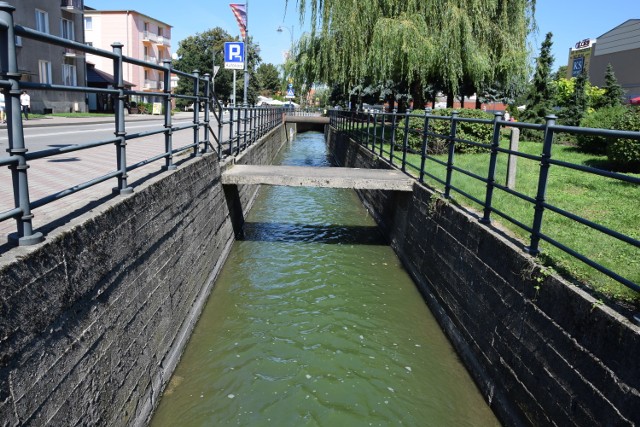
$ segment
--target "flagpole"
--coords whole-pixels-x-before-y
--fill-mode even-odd
[[[245,7],[246,17],[245,40],[244,39],[245,45],[245,50],[244,73],[244,86],[243,103],[246,108],[248,105],[247,101],[248,83],[249,78],[248,73],[248,61],[249,57],[248,52],[248,48],[249,30],[248,32],[249,24],[248,26],[249,18],[248,20],[249,12],[249,0],[246,0]]]

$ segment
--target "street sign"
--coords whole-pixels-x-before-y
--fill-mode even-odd
[[[291,84],[290,84],[287,90],[287,94],[286,94],[285,98],[290,99],[296,98],[295,97],[294,90]]]
[[[244,69],[244,56],[245,58],[244,43],[242,42],[226,42],[224,45],[224,65],[225,69],[231,69],[240,70]]]

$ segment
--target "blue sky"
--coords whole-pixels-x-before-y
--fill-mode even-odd
[[[595,38],[629,19],[640,19],[640,0],[537,0],[536,16],[538,31],[530,36],[529,42],[536,56],[547,32],[552,31],[553,38],[554,69],[561,65],[566,65],[569,48],[579,41],[586,38]],[[150,16],[173,26],[172,41],[172,51],[177,50],[179,41],[191,35],[219,26],[233,35],[239,35],[238,27],[228,3],[242,3],[243,0],[226,1],[216,0],[186,0],[170,3],[153,0],[85,0],[86,5],[98,9],[112,10],[131,9]],[[300,25],[295,0],[290,0],[287,9],[285,0],[249,0],[249,33],[261,47],[261,55],[264,62],[278,64],[284,62],[283,53],[288,50],[292,35],[296,40],[304,30]],[[288,28],[280,32],[275,31],[281,24]]]

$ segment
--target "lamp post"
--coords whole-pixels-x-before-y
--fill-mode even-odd
[[[294,40],[294,27],[292,24],[291,29],[289,27],[280,25],[277,29],[278,32],[283,32],[283,29],[286,29],[290,34],[290,49],[289,54],[291,55],[293,50]]]

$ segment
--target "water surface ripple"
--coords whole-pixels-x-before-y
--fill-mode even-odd
[[[152,421],[152,426],[216,426],[220,425],[271,426],[486,426],[499,425],[451,348],[405,271],[352,190],[314,188],[264,187],[244,226],[243,236],[235,244],[187,348]],[[299,134],[282,160],[282,164],[328,166],[322,133]]]

